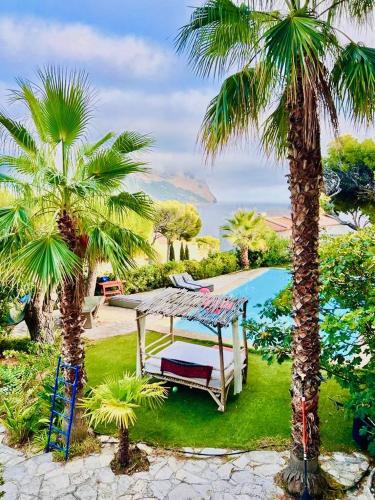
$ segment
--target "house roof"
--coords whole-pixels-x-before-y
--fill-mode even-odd
[[[277,233],[281,233],[292,230],[292,223],[291,216],[282,215],[280,216],[274,216],[265,218],[267,225]],[[335,219],[335,218],[331,216],[323,213],[320,217],[319,224],[321,228],[331,227],[335,226],[339,226],[342,224]]]

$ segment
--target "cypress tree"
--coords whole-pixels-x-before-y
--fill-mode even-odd
[[[169,260],[171,261],[175,261],[175,254],[173,242],[171,242],[169,250]]]

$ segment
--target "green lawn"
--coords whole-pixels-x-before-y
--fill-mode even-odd
[[[250,354],[248,382],[239,396],[230,395],[226,412],[223,414],[217,411],[217,406],[206,392],[179,386],[177,393],[170,392],[168,399],[161,409],[156,411],[142,410],[138,411],[138,420],[131,432],[132,438],[169,447],[189,446],[243,448],[254,447],[269,443],[286,444],[289,437],[290,413],[290,398],[289,394],[290,376],[290,364],[286,363],[282,365],[274,364],[270,366],[255,354]],[[131,334],[98,341],[89,345],[87,349],[87,368],[89,385],[93,386],[98,384],[109,375],[120,375],[125,371],[135,371],[136,334]],[[334,404],[329,398],[343,399],[343,391],[333,380],[322,383],[320,406],[322,445],[326,451],[354,449],[351,437],[351,421],[345,417],[342,410],[337,411]],[[148,340],[152,341],[158,334],[148,334]],[[114,428],[106,428],[107,433],[115,432]]]

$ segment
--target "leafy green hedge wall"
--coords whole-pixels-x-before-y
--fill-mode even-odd
[[[141,292],[163,287],[170,286],[169,275],[186,272],[190,273],[194,279],[198,280],[230,273],[240,270],[238,254],[236,251],[228,251],[211,254],[201,261],[194,260],[178,261],[172,261],[162,264],[155,264],[147,265],[128,270],[121,278],[125,280],[125,293],[134,293]],[[290,263],[290,253],[288,240],[282,239],[275,234],[269,241],[269,245],[267,250],[263,252],[249,252],[251,267],[263,267],[279,265],[286,265]]]
[[[125,293],[135,293],[154,289],[170,285],[169,275],[178,273],[187,272],[191,274],[194,279],[203,279],[229,273],[234,272],[240,269],[236,254],[233,252],[222,252],[212,255],[200,261],[192,260],[177,262],[174,261],[163,264],[158,264],[148,265],[128,270],[123,277],[125,281]]]

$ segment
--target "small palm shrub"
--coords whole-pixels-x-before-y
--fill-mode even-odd
[[[2,404],[3,417],[0,420],[7,430],[8,443],[14,445],[14,444],[23,445],[40,427],[40,417],[38,401],[32,394],[30,390],[26,396],[19,397],[15,395],[11,398],[4,400]]]
[[[92,389],[91,394],[82,400],[82,405],[85,409],[91,425],[95,426],[99,424],[114,424],[118,427],[119,433],[119,446],[116,458],[119,465],[126,470],[129,466],[131,461],[130,450],[129,431],[129,427],[135,424],[137,407],[145,406],[154,409],[162,404],[167,395],[167,391],[162,382],[157,382],[151,383],[148,377],[138,377],[125,373],[120,379],[114,378],[109,378],[102,384]]]

